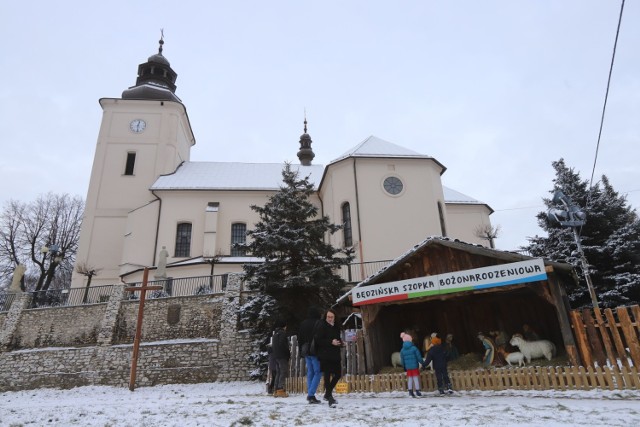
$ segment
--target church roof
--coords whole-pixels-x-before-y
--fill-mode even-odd
[[[278,190],[282,184],[282,172],[285,163],[252,163],[230,162],[185,162],[172,174],[160,176],[152,186],[150,190]],[[309,176],[309,181],[317,189],[325,167],[321,165],[304,166],[297,164],[290,164],[291,169],[299,172],[301,178]]]
[[[464,194],[450,188],[443,186],[443,190],[445,201],[448,203],[471,204],[484,204],[484,203]]]
[[[282,184],[282,171],[285,163],[251,163],[229,162],[184,162],[174,173],[160,176],[152,186],[150,190],[238,190],[277,191]],[[291,169],[298,171],[301,177],[309,176],[309,181],[317,190],[324,171],[324,166],[320,165],[305,166],[297,164],[290,164]],[[484,203],[464,194],[444,186],[443,187],[444,198],[446,203],[472,204],[484,204]]]
[[[375,136],[370,136],[359,144],[331,162],[334,163],[349,157],[370,157],[393,158],[419,158],[434,159],[431,156],[425,155],[379,138]]]

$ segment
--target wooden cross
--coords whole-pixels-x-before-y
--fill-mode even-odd
[[[125,291],[133,292],[140,291],[140,296],[137,320],[136,331],[134,339],[133,352],[131,364],[130,378],[129,387],[130,391],[134,391],[136,377],[137,363],[139,351],[139,346],[141,337],[144,306],[146,295],[146,291],[163,289],[163,287],[158,285],[152,286],[147,286],[148,281],[149,269],[145,266],[143,278],[142,286],[125,288]]]

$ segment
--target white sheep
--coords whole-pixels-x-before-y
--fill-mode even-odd
[[[402,363],[401,356],[400,352],[393,352],[391,356],[391,364],[394,368],[403,366]]]
[[[547,340],[527,341],[522,337],[515,334],[510,341],[511,345],[519,348],[520,351],[528,363],[530,363],[531,359],[544,357],[549,361],[556,353],[556,347],[552,342]]]
[[[524,357],[523,353],[521,352],[515,352],[509,353],[505,351],[504,351],[500,353],[502,353],[509,366],[516,364],[521,367],[521,366],[525,366]]]

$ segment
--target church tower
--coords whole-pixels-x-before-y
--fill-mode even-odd
[[[149,189],[159,176],[172,173],[184,162],[189,160],[191,148],[195,141],[185,106],[175,93],[177,75],[163,54],[164,40],[160,39],[158,52],[139,65],[136,84],[123,91],[121,98],[103,98],[99,101],[103,111],[102,121],[99,132],[86,202],[85,212],[80,235],[76,264],[101,271],[92,280],[93,285],[117,283],[121,274],[134,268],[154,265],[156,249],[153,245],[161,203]],[[136,224],[145,224],[134,231],[149,236],[145,239],[135,239],[152,243],[139,248],[129,248],[126,252],[135,253],[133,257],[125,254],[126,238],[134,232],[131,228],[132,217],[136,217]],[[84,286],[87,278],[74,271],[72,287]]]

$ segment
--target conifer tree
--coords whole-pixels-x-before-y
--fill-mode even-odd
[[[256,291],[241,308],[241,322],[252,330],[262,351],[251,356],[260,368],[254,372],[256,377],[264,373],[263,364],[266,358],[266,347],[275,318],[285,319],[292,330],[302,321],[310,305],[329,307],[338,298],[340,289],[347,283],[334,272],[344,265],[348,265],[353,259],[351,250],[336,248],[325,241],[328,236],[341,229],[340,225],[332,224],[327,216],[319,216],[319,209],[310,199],[314,192],[313,184],[309,183],[309,177],[301,178],[287,163],[282,171],[283,183],[279,191],[269,198],[264,206],[252,205],[251,209],[258,213],[260,219],[253,229],[247,231],[248,243],[235,245],[255,257],[264,259],[261,263],[244,265],[246,280],[250,289]]]
[[[563,159],[551,163],[556,172],[553,188],[550,193],[560,190],[587,214],[586,224],[579,230],[584,253],[589,265],[589,271],[601,307],[613,307],[621,305],[637,304],[640,300],[640,222],[636,213],[628,204],[625,197],[615,191],[606,176],[589,190],[588,181],[581,179],[580,175],[572,168],[567,167]],[[576,267],[580,282],[575,288],[568,289],[569,298],[573,307],[577,308],[590,305],[589,293],[579,261],[579,256],[572,230],[549,223],[546,211],[537,215],[538,223],[542,229],[548,233],[547,237],[536,236],[529,238],[529,245],[525,248],[534,256],[544,257],[554,261],[570,263]],[[554,206],[551,198],[542,198],[548,209]]]

